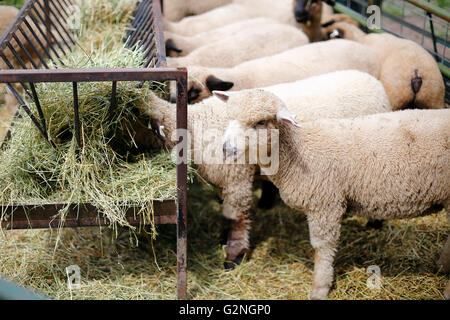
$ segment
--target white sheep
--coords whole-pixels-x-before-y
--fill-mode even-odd
[[[195,163],[199,173],[204,179],[221,190],[221,195],[224,201],[223,208],[223,215],[233,221],[227,244],[227,268],[241,261],[244,254],[249,251],[248,234],[250,223],[247,216],[252,200],[252,183],[257,169],[256,165],[248,164],[235,165],[218,163],[212,164],[206,161],[206,157],[209,153],[204,154],[205,150],[213,148],[222,159],[221,138],[229,118],[226,105],[216,98],[212,97],[198,104],[189,106],[188,121],[188,128],[195,138],[202,137],[201,134],[209,129],[216,129],[215,139],[207,140],[195,145],[193,158],[197,157],[205,161]],[[353,70],[326,74],[291,83],[265,88],[276,93],[288,104],[289,109],[302,121],[314,120],[320,118],[339,118],[391,111],[387,96],[380,82],[368,74]],[[175,106],[168,103],[156,97],[151,96],[150,104],[151,110],[146,112],[149,117],[158,121],[164,126],[164,136],[171,137],[176,127]],[[173,146],[173,142],[169,142],[169,146]]]
[[[1,5],[0,8],[0,36],[4,35],[3,34],[12,22],[17,15],[19,11],[16,7],[10,6]]]
[[[213,90],[219,90],[223,91],[229,89],[236,90],[263,87],[286,82],[290,82],[307,78],[313,76],[335,71],[351,69],[355,69],[366,72],[378,78],[378,59],[373,49],[355,42],[347,40],[336,40],[309,44],[288,50],[282,53],[245,62],[232,68],[210,68],[195,66],[187,68],[190,76],[187,89],[190,103],[198,102],[211,95]]]
[[[211,43],[235,36],[237,34],[248,29],[254,30],[252,29],[263,27],[274,22],[274,20],[268,18],[260,17],[236,22],[214,29],[191,36],[186,36],[180,35],[167,31],[164,32],[164,37],[166,40],[166,51],[169,56],[185,56],[200,47]]]
[[[445,108],[445,85],[440,71],[434,58],[423,48],[411,40],[403,39],[397,37],[389,34],[366,34],[355,26],[342,22],[330,24],[325,30],[325,33],[331,37],[335,36],[356,41],[374,49],[379,57],[380,65],[380,71],[379,78],[382,82],[390,99],[392,106],[394,110],[409,108],[430,109]]]
[[[195,50],[185,57],[167,58],[167,63],[169,67],[184,67],[194,65],[209,67],[233,67],[243,62],[259,58],[276,54],[295,47],[301,46],[309,42],[307,36],[300,30],[291,26],[275,22],[271,22],[253,29],[247,29],[218,41],[210,43]]]
[[[307,216],[311,243],[315,251],[314,276],[311,294],[312,299],[326,299],[333,279],[333,263],[340,234],[341,220],[344,214],[348,212],[375,219],[388,219],[411,218],[440,211],[444,207],[450,213],[450,110],[409,110],[372,115],[350,119],[323,119],[299,124],[290,113],[281,99],[269,92],[252,89],[229,96],[223,92],[216,95],[227,103],[230,120],[224,139],[224,156],[231,160],[237,159],[254,150],[274,152],[274,146],[262,140],[242,139],[261,130],[269,131],[269,141],[273,142],[271,129],[278,130],[279,158],[272,160],[279,164],[279,170],[270,174],[269,179],[279,188],[281,197],[286,204],[295,209],[305,212]],[[263,171],[269,166],[258,161]],[[243,143],[236,143],[240,138]]]
[[[228,4],[232,2],[232,0],[164,0],[163,5],[163,11],[164,17],[171,21],[178,21],[187,16],[200,14],[221,6]]]
[[[314,3],[307,9],[309,14],[305,20],[301,22],[297,22],[294,16],[293,7],[295,8],[298,0],[236,0],[232,3],[196,16],[191,17],[187,17],[178,22],[171,22],[164,19],[164,30],[172,32],[181,35],[190,36],[226,25],[235,22],[258,17],[265,17],[273,19],[279,22],[291,25],[302,29],[311,41],[318,41],[322,39],[321,26],[321,0]]]

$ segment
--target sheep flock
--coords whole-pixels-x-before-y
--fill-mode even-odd
[[[249,237],[252,188],[255,178],[263,181],[262,199],[269,208],[277,188],[286,205],[307,215],[311,245],[315,250],[313,282],[310,297],[314,299],[327,299],[333,280],[333,266],[340,234],[340,225],[344,214],[358,215],[371,220],[406,219],[439,212],[445,209],[450,219],[450,113],[444,101],[445,85],[434,58],[423,48],[411,41],[387,34],[366,34],[359,28],[358,23],[347,16],[333,13],[332,2],[293,0],[254,0],[210,1],[218,5],[204,12],[200,1],[177,6],[174,1],[167,0],[164,25],[169,67],[186,67],[189,75],[188,92],[192,158],[204,160],[196,165],[202,177],[217,188],[223,201],[222,214],[232,221],[227,239],[225,268],[232,269],[251,253]],[[175,120],[169,105],[155,97],[154,108],[147,116],[161,120],[165,137],[173,134]],[[442,273],[450,270],[448,240],[437,263]],[[205,131],[215,128],[215,138],[194,146],[199,128]],[[208,163],[205,150],[213,150],[225,158],[225,164]],[[276,171],[260,157],[274,153],[274,146],[277,150],[277,166]],[[289,36],[287,26],[297,30],[299,37]],[[180,19],[181,11],[197,12]],[[300,35],[304,35],[308,42],[299,45]],[[262,132],[270,137],[260,142]],[[250,163],[252,151],[256,154],[254,161]],[[449,287],[443,295],[448,298]],[[275,129],[277,134],[269,134]]]

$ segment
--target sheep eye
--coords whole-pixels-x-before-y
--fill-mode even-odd
[[[198,89],[192,88],[188,91],[188,102],[191,103],[196,101],[199,97],[199,95],[200,91]]]
[[[258,122],[255,126],[255,127],[258,126],[264,126],[266,124],[266,120],[262,120]]]

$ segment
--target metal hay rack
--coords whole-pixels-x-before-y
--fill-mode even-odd
[[[144,68],[106,69],[49,69],[47,62],[59,60],[62,56],[70,54],[75,41],[68,24],[71,18],[71,8],[74,4],[74,0],[28,0],[22,8],[18,15],[0,39],[0,59],[10,70],[0,70],[0,83],[5,83],[44,137],[51,143],[47,133],[44,115],[35,86],[36,83],[51,82],[67,82],[73,84],[73,106],[75,126],[75,135],[78,145],[81,146],[81,139],[77,83],[82,82],[111,82],[111,108],[116,102],[116,89],[118,81],[177,81],[177,99],[176,103],[177,129],[187,129],[187,73],[185,69],[166,68],[164,40],[162,30],[161,0],[142,0],[138,3],[132,20],[130,29],[125,36],[130,47],[138,43],[146,58]],[[26,204],[0,205],[0,209],[10,214],[8,220],[0,222],[4,229],[51,228],[60,226],[69,227],[82,227],[108,225],[106,221],[92,204],[71,204],[66,219],[62,221],[54,215],[68,204],[52,204],[40,205]],[[187,233],[187,161],[177,161],[177,200],[153,201],[154,215],[154,224],[177,224],[177,295],[179,299],[186,299],[186,283],[187,265],[186,261]],[[139,226],[144,223],[137,214],[137,208],[129,205],[126,209],[126,218],[131,225]],[[180,140],[177,146],[177,156],[184,160],[187,141]],[[34,115],[27,106],[23,94],[34,100],[38,113]],[[22,90],[17,90],[13,84],[19,86]]]

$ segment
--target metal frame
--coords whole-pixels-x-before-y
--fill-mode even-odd
[[[44,115],[35,88],[35,83],[50,82],[72,82],[75,120],[75,134],[78,144],[81,145],[80,120],[78,116],[78,82],[94,82],[105,81],[112,82],[111,107],[115,105],[115,89],[118,81],[176,81],[177,85],[176,117],[177,121],[177,129],[187,129],[187,73],[185,68],[166,68],[164,41],[162,31],[161,7],[159,0],[143,0],[139,2],[132,21],[132,29],[127,35],[128,45],[138,44],[146,53],[147,60],[144,68],[106,69],[49,69],[44,58],[39,53],[38,44],[49,60],[59,59],[59,54],[70,52],[71,45],[66,41],[62,43],[49,41],[49,37],[55,39],[55,34],[62,35],[69,30],[58,18],[67,17],[66,7],[73,2],[69,0],[28,0],[13,23],[0,39],[0,56],[11,70],[18,65],[25,70],[16,70],[0,71],[0,83],[6,83],[9,88],[43,135],[50,143],[54,145],[47,133]],[[2,212],[12,213],[7,221],[1,221],[1,226],[6,229],[101,226],[108,223],[91,204],[70,204],[67,217],[64,221],[60,220],[56,213],[69,204],[47,204],[43,205],[21,204],[0,206]],[[177,200],[154,201],[155,223],[168,223],[177,225],[177,299],[186,299],[187,279],[187,144],[181,137],[176,146],[178,159],[177,170]],[[25,93],[33,99],[38,110],[38,116],[34,116],[13,84],[21,84]],[[126,206],[127,221],[133,226],[143,225],[143,220],[136,214],[138,207]],[[41,29],[37,23],[34,29],[30,22],[37,18],[31,15],[41,9],[46,13],[39,23],[44,25]],[[17,35],[20,31],[23,35],[24,24],[31,32],[32,39],[26,39],[23,44]],[[13,38],[28,59],[21,58],[12,43]],[[5,54],[5,50],[11,50],[16,61],[10,61]],[[43,27],[46,31],[45,45],[36,32],[41,32],[44,36]],[[27,63],[31,64],[35,69],[27,69]],[[38,63],[46,69],[37,69]],[[36,54],[36,60],[32,60],[32,53]]]

